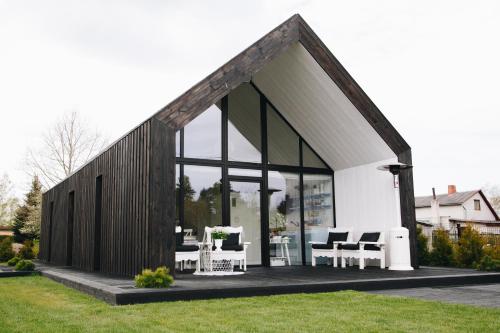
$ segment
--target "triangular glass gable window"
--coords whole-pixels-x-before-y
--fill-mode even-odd
[[[291,127],[283,120],[272,106],[268,104],[267,107],[268,112],[267,114],[268,130],[267,128],[268,136],[268,158],[270,164],[283,165],[299,166],[300,162],[299,149],[299,137]]]
[[[324,168],[328,168],[316,154],[309,146],[309,145],[304,142],[303,143],[303,166],[306,167]]]

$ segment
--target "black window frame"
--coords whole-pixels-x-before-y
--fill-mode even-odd
[[[312,173],[330,175],[332,179],[332,194],[333,226],[336,227],[335,191],[334,172],[315,150],[311,146],[282,115],[279,110],[262,92],[252,81],[248,82],[260,96],[261,163],[232,161],[228,160],[228,100],[230,93],[221,99],[221,133],[221,160],[190,158],[184,157],[184,128],[179,129],[180,151],[175,163],[179,165],[179,172],[178,179],[180,187],[178,200],[179,214],[179,226],[184,227],[184,185],[184,165],[221,167],[222,173],[222,224],[228,223],[230,207],[229,196],[229,180],[237,177],[228,174],[229,168],[250,169],[261,170],[262,177],[256,177],[261,181],[263,192],[263,202],[268,203],[267,191],[268,187],[268,171],[274,171],[291,172],[299,174],[300,207],[302,264],[306,265],[304,213],[303,175]],[[294,132],[299,138],[299,166],[272,164],[268,163],[268,151],[267,116],[268,112],[275,112]],[[306,143],[327,168],[304,167],[303,162],[303,147]],[[270,245],[268,237],[262,237],[261,248],[263,255],[262,265],[269,266],[270,262],[268,254]],[[263,226],[263,231],[268,230],[269,226],[268,205],[264,203],[261,207],[261,222]],[[273,110],[268,111],[268,104]]]

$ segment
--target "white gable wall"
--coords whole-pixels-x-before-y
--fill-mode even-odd
[[[394,158],[364,165],[336,171],[334,176],[335,184],[335,195],[336,223],[337,227],[349,227],[354,229],[354,239],[357,240],[364,231],[384,231],[387,243],[389,240],[389,232],[391,228],[401,226],[401,218],[396,219],[395,212],[399,203],[396,200],[393,185],[393,176],[388,172],[384,172],[377,169],[377,166],[397,162],[397,158]],[[386,262],[390,266],[390,259],[387,254]]]
[[[252,78],[257,86],[287,120],[325,161],[335,171],[395,157],[394,153],[378,134],[302,45],[298,42],[277,58],[267,65]]]

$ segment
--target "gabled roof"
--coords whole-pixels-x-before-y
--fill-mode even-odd
[[[296,14],[273,30],[211,74],[155,114],[154,117],[172,127],[179,130],[201,113],[241,84],[245,82],[250,82],[255,75],[268,64],[293,46],[300,43],[307,51],[371,126],[393,152],[397,156],[410,150],[409,146],[401,136],[344,68],[307,24],[300,15]]]
[[[491,205],[489,201],[481,190],[471,190],[473,191],[456,192],[452,194],[443,194],[435,195],[438,201],[440,206],[456,206],[464,204],[468,200],[476,194],[480,194],[482,198],[498,222],[500,219],[498,215]],[[418,197],[415,197],[415,208],[422,208],[431,207],[432,196],[422,196]]]
[[[442,194],[436,195],[436,197],[441,207],[442,206],[451,206],[460,205],[480,191],[478,190],[474,190],[472,191],[456,192],[450,195],[446,194]],[[430,207],[431,203],[433,197],[432,196],[425,196],[415,197],[415,208]]]

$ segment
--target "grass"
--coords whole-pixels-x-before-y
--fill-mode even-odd
[[[0,332],[63,332],[74,331],[91,332],[98,331],[121,332],[153,331],[180,332],[328,332],[336,331],[351,332],[405,331],[420,332],[496,332],[500,331],[500,310],[404,298],[375,295],[351,291],[331,293],[286,295],[276,296],[181,302],[170,302],[123,306],[112,306],[40,276],[5,278],[0,279]]]

